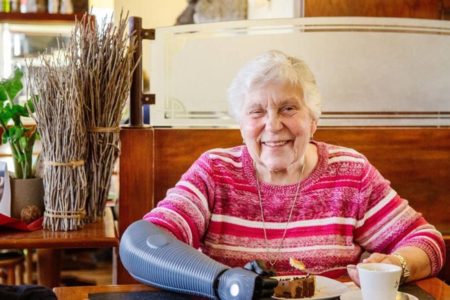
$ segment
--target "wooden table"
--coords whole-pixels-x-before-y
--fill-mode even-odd
[[[119,242],[114,224],[112,213],[110,209],[106,209],[104,218],[94,223],[86,224],[82,230],[65,232],[54,232],[46,230],[40,230],[29,232],[17,231],[6,229],[0,229],[0,249],[44,248],[49,249],[74,248],[90,248],[113,247],[118,246]]]
[[[157,291],[156,288],[151,287],[140,284],[133,284],[129,285],[108,285],[100,286],[66,287],[58,287],[53,289],[59,300],[83,300],[88,299],[88,294],[101,293],[128,292],[147,291]],[[436,278],[429,278],[417,282],[417,285],[430,294],[437,300],[446,300],[450,299],[450,287],[440,280]]]
[[[61,232],[54,232],[46,230],[39,230],[31,232],[16,231],[4,228],[0,229],[0,249],[38,249],[38,283],[50,287],[59,286],[60,260],[60,249],[75,248],[111,248],[115,249],[119,244],[118,234],[115,226],[112,213],[110,209],[106,209],[104,218],[94,223],[87,224],[81,229],[77,231]],[[115,283],[115,274],[113,274],[113,283]]]
[[[129,292],[150,291],[157,291],[157,289],[152,287],[140,284],[131,284],[127,285],[114,285],[92,286],[78,286],[66,287],[57,287],[53,289],[59,300],[83,300],[88,299],[88,294],[99,293]]]

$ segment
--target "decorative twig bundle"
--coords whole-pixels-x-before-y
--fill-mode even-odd
[[[113,167],[119,153],[119,126],[123,109],[128,98],[134,66],[133,57],[136,47],[134,40],[130,42],[126,29],[127,15],[124,19],[121,13],[119,22],[117,26],[107,22],[99,29],[93,17],[85,15],[82,20],[76,23],[74,33],[71,39],[71,44],[76,45],[73,49],[72,57],[77,56],[78,70],[78,80],[83,83],[84,117],[87,130],[88,144],[88,154],[86,164],[87,179],[89,183],[87,205],[87,222],[93,222],[98,217],[102,218],[108,194]]]
[[[45,194],[44,198],[45,208],[43,227],[52,231],[66,231],[80,229],[85,223],[85,211],[87,191],[87,180],[84,166],[87,148],[86,143],[86,133],[83,118],[83,108],[80,92],[82,88],[81,84],[77,79],[75,65],[68,63],[71,59],[61,52],[59,56],[52,58],[41,56],[41,66],[30,68],[33,74],[32,79],[33,86],[38,95],[33,100],[36,112],[35,118],[42,141],[42,156],[45,166],[43,179]]]

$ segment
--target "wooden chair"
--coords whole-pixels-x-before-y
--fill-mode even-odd
[[[25,258],[24,254],[20,251],[7,251],[0,253],[0,279],[2,284],[14,285],[19,284],[24,284],[24,271],[25,267],[24,266]]]

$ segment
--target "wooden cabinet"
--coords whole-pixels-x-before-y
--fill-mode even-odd
[[[349,0],[305,0],[305,17],[332,16],[356,16],[379,17],[396,17],[413,18],[442,19],[445,11],[443,7],[447,6],[447,12],[450,7],[450,0],[363,0],[359,1]]]

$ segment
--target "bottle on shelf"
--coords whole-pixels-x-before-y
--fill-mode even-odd
[[[48,13],[58,13],[59,11],[59,0],[48,0]]]
[[[2,2],[3,12],[10,12],[10,1],[8,0],[3,0]]]
[[[63,14],[72,14],[73,12],[73,5],[71,0],[61,0],[60,7],[60,12]]]
[[[11,0],[10,3],[10,12],[19,12],[20,10],[20,0]]]
[[[44,13],[47,12],[47,1],[45,0],[34,0],[36,3],[36,11],[40,13]]]
[[[20,0],[20,12],[22,13],[26,13],[28,12],[27,1],[28,0]]]
[[[27,12],[34,13],[38,12],[38,5],[36,0],[25,0],[27,9]]]

